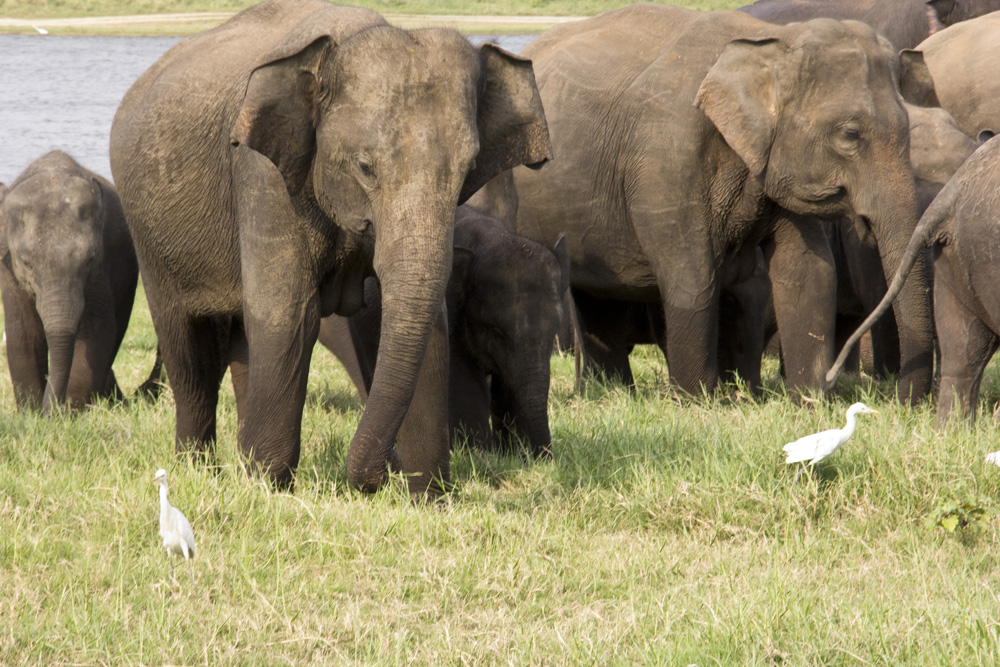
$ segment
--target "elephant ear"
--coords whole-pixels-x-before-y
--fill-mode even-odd
[[[940,106],[933,79],[924,59],[924,55],[921,51],[913,50],[904,50],[899,53],[900,70],[899,75],[899,91],[902,98],[907,102],[916,106],[933,107]]]
[[[787,46],[779,39],[765,38],[760,40],[738,39],[730,42],[702,81],[694,103],[718,129],[726,143],[735,151],[747,166],[752,176],[763,184],[771,147],[777,127],[778,102],[777,81],[772,68],[787,54]]]
[[[521,164],[537,168],[552,157],[547,124],[530,60],[518,57],[488,42],[480,47],[481,85],[477,109],[477,123],[480,147],[475,166],[467,176],[459,198],[460,205],[488,181],[505,170]]]
[[[318,72],[323,62],[333,51],[333,40],[325,34],[306,43],[292,43],[273,49],[251,73],[237,119],[231,135],[231,143],[234,147],[243,145],[265,156],[280,170],[289,193],[294,195],[304,186],[315,152],[315,103],[320,91]]]

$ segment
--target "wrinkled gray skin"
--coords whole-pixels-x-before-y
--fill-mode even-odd
[[[830,223],[831,245],[834,251],[838,280],[837,316],[837,344],[839,349],[849,336],[878,304],[886,293],[887,285],[878,250],[873,239],[860,237],[851,221],[844,219]],[[923,213],[940,190],[966,159],[975,151],[979,144],[960,130],[949,113],[938,107],[922,107],[907,104],[910,134],[910,159],[914,172],[919,212]],[[868,371],[877,375],[897,373],[899,369],[899,339],[892,312],[873,325],[871,346],[872,358]],[[856,355],[846,363],[847,368],[858,369],[859,361]]]
[[[871,26],[880,34],[884,36],[898,49],[910,49],[931,35],[951,25],[1000,9],[1000,0],[759,0],[738,10],[770,23],[785,24],[823,17],[841,20],[858,20]]]
[[[568,289],[568,257],[561,239],[553,250],[509,232],[499,221],[468,206],[460,206],[456,216],[454,259],[447,294],[450,348],[449,422],[453,435],[465,433],[476,446],[508,452],[515,451],[521,439],[534,457],[549,456],[551,441],[547,411],[550,376],[550,361],[554,340],[562,319],[562,293]],[[321,322],[319,340],[343,362],[363,398],[367,393],[378,348],[379,315],[371,305],[352,318],[328,317]],[[377,296],[365,300],[377,302]]]
[[[907,116],[896,83],[919,99],[933,95],[929,76],[918,57],[900,63],[890,45],[864,24],[823,19],[778,27],[737,12],[696,12],[656,5],[636,5],[551,29],[523,52],[532,59],[558,159],[535,174],[515,169],[517,232],[550,245],[565,227],[572,261],[572,287],[600,298],[647,302],[662,298],[666,320],[667,355],[671,381],[693,395],[718,383],[719,296],[722,290],[751,276],[759,243],[770,239],[769,267],[790,390],[818,389],[833,358],[836,277],[830,245],[822,229],[807,222],[807,217],[850,217],[878,240],[885,272],[894,270],[917,219],[914,185],[908,158]],[[902,345],[901,399],[916,400],[930,389],[933,351],[929,296],[921,271],[896,306]]]
[[[1000,275],[1000,269],[995,259],[1000,253],[1000,230],[995,205],[1000,199],[1000,139],[994,138],[987,142],[963,164],[923,215],[885,298],[848,343],[853,343],[873,320],[887,311],[914,262],[929,244],[933,254],[934,286],[934,315],[941,353],[941,374],[938,404],[938,422],[941,427],[954,415],[974,416],[983,371],[1000,343],[1000,293],[996,288]],[[840,359],[831,371],[831,377],[840,370]]]
[[[0,184],[0,287],[3,300],[8,361],[18,409],[41,407],[46,414],[62,404],[78,409],[96,398],[122,398],[111,367],[128,325],[138,276],[136,257],[115,188],[110,182],[82,167],[62,151],[52,151],[32,163],[7,190]]]
[[[1000,61],[1000,14],[993,13],[951,27],[933,35],[918,45],[915,49],[922,53],[934,81],[940,106],[950,112],[963,132],[974,138],[986,130],[991,136],[1000,130],[1000,78],[996,77]]]
[[[135,243],[152,316],[176,402],[178,447],[208,454],[215,439],[217,391],[227,362],[234,371],[242,453],[280,487],[290,486],[299,460],[301,417],[310,360],[321,317],[336,313],[348,317],[364,305],[364,278],[377,274],[384,292],[383,338],[368,403],[348,453],[347,474],[353,487],[370,493],[385,481],[388,468],[405,473],[414,495],[449,479],[447,422],[406,424],[415,386],[427,382],[445,397],[447,377],[419,373],[424,356],[447,356],[444,293],[451,264],[454,207],[502,169],[545,161],[550,151],[530,63],[489,45],[476,49],[453,30],[404,31],[390,26],[375,12],[312,0],[274,0],[246,9],[216,29],[188,38],[171,49],[134,84],[118,109],[111,135],[111,163]]]

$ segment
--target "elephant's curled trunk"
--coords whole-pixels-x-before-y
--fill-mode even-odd
[[[434,206],[432,215],[401,215],[392,229],[377,229],[374,266],[380,281],[383,309],[379,351],[368,399],[359,426],[351,443],[347,464],[349,481],[353,487],[367,493],[375,492],[385,481],[387,469],[403,470],[403,462],[394,447],[396,437],[411,402],[432,327],[442,311],[446,285],[450,273],[454,214],[454,202]]]

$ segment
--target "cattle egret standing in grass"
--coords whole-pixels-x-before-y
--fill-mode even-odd
[[[841,429],[832,429],[806,436],[785,445],[783,449],[787,454],[786,463],[808,462],[810,466],[830,455],[851,438],[856,425],[856,414],[880,414],[879,412],[859,402],[849,406],[846,415],[846,425]]]
[[[190,523],[181,511],[168,503],[167,473],[163,468],[155,473],[153,482],[159,484],[160,506],[160,529],[159,533],[163,540],[163,546],[167,553],[171,576],[173,579],[173,570],[171,554],[183,555],[188,564],[190,578],[193,585],[193,576],[190,565],[190,561],[195,555],[195,540]]]

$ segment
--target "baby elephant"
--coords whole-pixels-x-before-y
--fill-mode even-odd
[[[569,256],[562,236],[552,249],[509,232],[499,221],[465,205],[458,208],[454,237],[453,269],[447,292],[450,346],[449,422],[453,433],[466,433],[472,442],[489,449],[512,452],[517,438],[521,438],[535,457],[550,455],[550,435],[547,411],[550,376],[550,360],[556,335],[564,316],[563,296],[568,289]],[[322,320],[319,341],[334,352],[343,362],[362,393],[370,383],[377,351],[377,322],[372,326],[372,311],[378,309],[378,292],[373,293],[374,281],[369,281],[366,297],[367,308],[348,322],[335,316]]]
[[[7,356],[18,409],[41,406],[43,413],[67,402],[77,409],[96,397],[121,397],[111,366],[126,331],[136,289],[138,273],[137,260],[115,188],[109,181],[83,168],[64,152],[54,150],[35,161],[7,189],[0,183],[0,282],[5,320]]]

